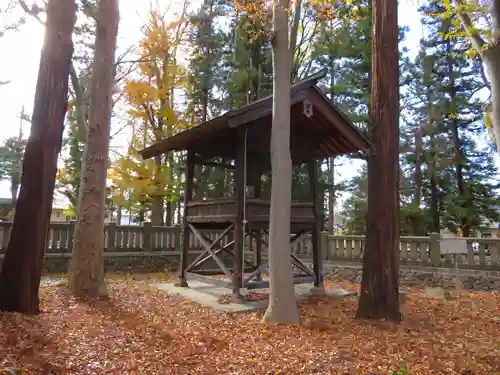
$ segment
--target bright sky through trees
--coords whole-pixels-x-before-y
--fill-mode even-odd
[[[23,105],[27,114],[31,114],[38,70],[38,64],[40,51],[43,40],[43,26],[27,16],[27,22],[18,33],[9,33],[0,39],[0,48],[3,52],[0,62],[0,79],[12,81],[8,85],[0,86],[0,103],[2,103],[2,116],[0,138],[3,139],[18,134],[19,114]],[[119,53],[133,45],[137,45],[141,35],[140,28],[150,7],[149,2],[145,1],[121,1],[120,6],[121,20],[118,39]],[[417,11],[418,5],[412,2],[401,2],[399,12],[400,24],[409,26],[411,31],[407,33],[405,44],[410,50],[412,56],[416,54],[421,36],[420,17]],[[357,167],[351,164],[342,166],[337,169],[344,180],[350,178],[356,173]],[[0,182],[0,197],[9,197],[9,182]],[[126,143],[127,135],[115,137],[111,146],[118,147]],[[166,9],[172,1],[166,0],[157,0],[161,8]],[[28,135],[30,124],[25,121],[24,128],[24,133]]]

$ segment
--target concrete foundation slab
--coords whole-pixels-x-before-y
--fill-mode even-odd
[[[158,283],[152,284],[153,287],[170,294],[179,296],[183,298],[197,303],[204,307],[210,308],[217,312],[224,313],[253,312],[263,310],[268,307],[268,300],[252,301],[246,301],[239,303],[234,302],[228,303],[220,303],[220,298],[230,294],[232,290],[193,280],[189,282],[189,287],[186,288],[175,286],[175,283]],[[302,284],[295,287],[298,302],[312,295],[317,295],[320,293],[310,284]],[[353,296],[358,294],[339,288],[325,288],[324,295],[332,297],[340,297],[338,298]],[[259,289],[250,291],[254,293],[268,293],[268,289]],[[249,293],[245,290],[241,290],[242,295]]]

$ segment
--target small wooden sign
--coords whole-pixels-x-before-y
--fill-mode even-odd
[[[303,101],[303,114],[307,117],[309,118],[313,116],[313,104],[307,99]]]
[[[467,249],[467,244],[466,239],[462,238],[441,238],[440,241],[440,250],[441,254],[467,254],[468,250]]]

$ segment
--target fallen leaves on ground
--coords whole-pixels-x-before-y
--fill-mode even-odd
[[[355,297],[339,299],[313,297],[300,305],[302,326],[262,326],[260,313],[230,315],[218,314],[192,303],[156,290],[151,285],[152,277],[114,277],[110,283],[110,300],[78,302],[62,287],[44,287],[41,291],[43,312],[39,316],[29,317],[4,313],[0,315],[0,369],[22,369],[25,374],[61,375],[66,374],[159,374],[163,375],[222,374],[282,375],[370,374],[393,375],[395,368],[407,368],[407,374],[462,374],[487,375],[500,374],[500,293],[462,293],[459,301],[427,298],[419,289],[408,288],[404,309],[405,319],[401,324],[361,322],[353,319],[357,301]],[[357,287],[343,284],[349,290]]]

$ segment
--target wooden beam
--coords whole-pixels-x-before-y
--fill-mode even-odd
[[[235,166],[231,164],[227,163],[214,162],[214,161],[207,160],[204,158],[197,156],[195,159],[195,164],[197,165],[208,166],[219,167],[227,169],[235,169]]]
[[[253,105],[251,108],[244,112],[236,113],[229,118],[228,123],[229,127],[232,128],[247,124],[260,119],[264,117],[272,115],[272,96],[263,100],[258,104]],[[307,95],[307,90],[300,90],[302,91],[292,92],[291,97],[291,105],[299,103],[306,99]]]
[[[308,163],[308,168],[311,192],[311,198],[313,201],[314,227],[312,234],[313,269],[315,275],[314,282],[314,286],[318,288],[324,288],[323,277],[323,265],[322,263],[323,259],[319,242],[323,219],[322,210],[323,205],[320,201],[320,189],[318,189],[318,166],[316,161],[310,160]]]
[[[246,144],[245,129],[239,129],[237,139],[237,152],[235,162],[236,168],[234,193],[235,191],[235,218],[234,241],[234,262],[233,285],[233,298],[241,300],[240,289],[243,285],[243,255],[244,233],[243,222],[244,218],[245,184],[245,157]]]
[[[223,272],[229,277],[231,277],[231,273],[227,268],[220,258],[217,256],[212,248],[212,244],[209,242],[207,240],[192,224],[188,223],[188,225],[192,232],[202,245],[204,248],[204,250],[208,251],[208,252]],[[220,241],[222,237],[218,240]]]
[[[317,92],[315,88],[311,88],[309,92],[308,98],[316,109],[320,111],[327,120],[329,124],[334,126],[349,142],[360,150],[364,151],[370,149],[370,142],[355,128],[353,124],[348,121],[327,99],[321,97],[321,94]]]
[[[185,176],[184,208],[183,229],[183,245],[181,254],[180,271],[180,275],[179,286],[184,287],[188,286],[185,275],[188,264],[188,257],[190,233],[189,224],[187,220],[187,208],[188,204],[192,199],[193,195],[194,179],[194,153],[191,151],[189,151],[187,157],[187,168]]]

